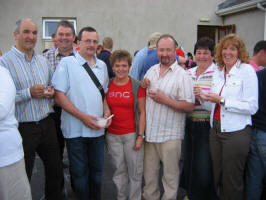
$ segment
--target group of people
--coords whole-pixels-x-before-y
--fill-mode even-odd
[[[205,37],[198,40],[195,45],[194,53],[197,66],[186,71],[179,63],[186,61],[184,57],[176,55],[177,43],[173,36],[156,32],[150,36],[147,46],[138,52],[133,60],[129,52],[125,50],[116,50],[111,53],[114,44],[111,38],[105,38],[103,42],[103,51],[96,56],[96,52],[99,41],[98,32],[92,27],[85,27],[80,30],[77,37],[78,50],[73,47],[75,32],[73,25],[67,21],[59,21],[55,34],[57,47],[49,49],[41,56],[34,51],[38,32],[36,24],[30,19],[22,19],[16,23],[14,34],[16,44],[0,58],[0,185],[0,200],[31,200],[30,182],[36,152],[43,161],[45,172],[45,199],[57,200],[64,199],[63,188],[63,153],[66,145],[72,188],[79,200],[101,200],[101,191],[105,142],[114,170],[113,180],[117,188],[117,200],[176,200],[179,186],[186,188],[188,199],[219,199],[223,200],[238,199],[259,199],[262,192],[266,159],[264,154],[265,138],[265,69],[259,71],[257,75],[254,69],[259,70],[259,66],[266,66],[266,41],[261,41],[255,46],[253,58],[250,60],[243,40],[236,34],[226,35],[215,47],[213,39]],[[161,166],[164,194],[160,194],[159,177]],[[183,168],[178,164],[183,159]],[[141,186],[144,175],[144,187]]]

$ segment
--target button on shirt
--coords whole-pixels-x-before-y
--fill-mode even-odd
[[[226,81],[225,83],[224,70],[217,69],[213,75],[213,79],[211,91],[218,94],[223,86],[223,89],[221,95],[225,100],[225,105],[221,106],[221,110],[220,114],[221,118],[221,132],[232,132],[244,129],[248,125],[252,125],[251,115],[255,114],[258,108],[258,82],[256,74],[253,68],[248,64],[242,63],[239,59],[226,76]],[[215,107],[215,103],[212,103],[212,111],[210,121],[212,127],[213,124],[213,118]]]
[[[184,135],[184,130],[186,113],[179,112],[168,106],[155,102],[151,98],[147,96],[146,101],[146,142],[154,142],[158,143],[168,141],[170,140],[183,139]],[[170,67],[161,77],[159,76],[160,70],[160,64],[155,65],[148,70],[144,78],[150,79],[150,85],[147,90],[151,89],[152,90],[160,89],[169,97],[176,100],[184,100],[191,103],[194,103],[193,86],[192,80],[185,71],[185,70],[178,65],[175,61]]]
[[[82,65],[87,61],[78,53],[76,53],[75,56],[70,56],[62,58],[62,59],[57,67],[52,79],[52,83],[55,89],[60,91],[64,93],[74,106],[82,112],[99,118],[103,116],[103,106],[102,97],[98,89],[95,85],[86,71]],[[63,134],[65,138],[86,137],[98,137],[104,135],[104,129],[96,130],[91,129],[87,127],[78,119],[64,110],[62,110],[61,121],[61,126]],[[92,70],[95,74],[105,91],[107,91],[108,80],[109,82],[107,68],[104,62],[96,58],[96,63],[94,66],[90,66]]]
[[[15,84],[16,88],[16,95],[15,116],[19,122],[27,122],[38,121],[47,117],[50,112],[53,112],[51,99],[41,98],[43,99],[32,98],[30,92],[30,88],[37,84],[42,84],[46,86],[50,85],[50,81],[52,74],[51,67],[47,59],[41,55],[34,53],[31,61],[28,59],[27,55],[21,52],[13,46],[10,51],[9,51],[0,58],[0,65],[1,65],[8,69]]]

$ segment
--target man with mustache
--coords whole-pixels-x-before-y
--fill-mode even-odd
[[[98,35],[95,29],[91,27],[83,27],[78,34],[78,44],[80,48],[79,52],[75,52],[75,56],[69,56],[62,59],[57,67],[52,80],[55,90],[55,102],[62,107],[61,124],[63,134],[66,139],[66,145],[68,153],[70,165],[69,167],[73,189],[79,200],[101,200],[101,184],[104,156],[104,129],[97,124],[98,118],[107,117],[110,113],[104,113],[103,104],[103,98],[102,94],[87,71],[88,67],[98,80],[103,89],[102,92],[106,91],[109,80],[106,64],[95,56],[96,49],[98,44]]]
[[[192,81],[183,68],[177,64],[175,55],[176,45],[176,40],[170,35],[167,34],[160,36],[157,42],[157,52],[160,63],[150,68],[147,72],[142,82],[142,86],[147,88],[146,109],[146,138],[144,157],[144,174],[145,184],[143,196],[145,200],[160,200],[159,176],[160,162],[162,162],[163,170],[163,176],[162,181],[164,189],[163,200],[176,200],[178,191],[179,173],[178,163],[181,155],[181,142],[184,137],[184,129],[186,112],[193,112],[194,104],[193,86]]]
[[[71,22],[62,20],[58,23],[55,34],[56,40],[57,48],[52,48],[43,54],[49,61],[52,66],[54,72],[56,68],[63,57],[68,56],[75,55],[76,51],[73,47],[73,43],[75,39],[75,30],[73,25]],[[63,155],[65,143],[63,135],[61,129],[61,122],[60,118],[61,116],[61,112],[62,108],[57,105],[53,105],[55,106],[53,107],[55,112],[51,114],[51,117],[55,120],[56,130],[58,140],[59,144],[60,152],[61,159],[63,159]]]
[[[62,165],[60,161],[59,151],[55,127],[53,119],[48,115],[53,112],[51,99],[54,94],[54,90],[52,86],[49,86],[52,74],[51,66],[46,58],[36,53],[34,49],[37,39],[37,25],[30,19],[23,19],[16,22],[14,33],[16,44],[5,54],[0,59],[0,64],[8,69],[14,82],[16,88],[15,107],[15,115],[19,123],[19,131],[23,140],[23,146],[25,157],[25,163],[27,175],[30,181],[35,159],[35,153],[37,152],[44,164],[46,178],[45,179],[45,198],[49,200],[58,200],[63,199],[62,194],[62,184],[63,176]]]

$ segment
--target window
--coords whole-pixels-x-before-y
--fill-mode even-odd
[[[222,26],[218,28],[218,40],[222,39],[224,36],[232,33],[235,33],[235,25],[228,25],[226,26]]]
[[[56,28],[59,21],[60,22],[62,20],[67,20],[73,24],[73,25],[76,33],[76,19],[72,18],[71,19],[69,18],[43,18],[43,39],[48,40],[50,40],[53,33],[55,33]]]

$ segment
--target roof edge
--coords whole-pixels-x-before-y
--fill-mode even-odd
[[[257,0],[253,1],[250,1],[236,5],[226,8],[219,10],[215,12],[219,17],[224,16],[235,13],[247,10],[254,8],[256,8],[258,3],[262,3],[263,5],[266,4],[266,1],[264,0]]]

